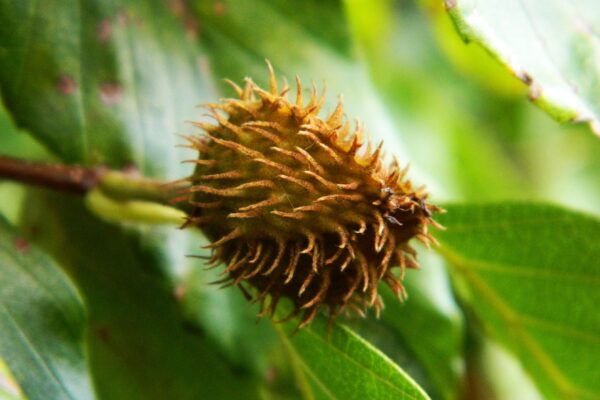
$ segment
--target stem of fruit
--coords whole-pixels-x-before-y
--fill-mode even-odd
[[[41,163],[5,156],[0,156],[0,179],[6,179],[63,192],[80,195],[84,195],[90,190],[97,185],[105,171],[103,168],[87,168],[79,166],[71,166],[56,164]]]
[[[114,222],[130,222],[154,224],[182,224],[187,214],[182,210],[172,207],[168,203],[173,194],[179,187],[130,173],[113,170],[103,167],[87,167],[72,165],[33,162],[21,159],[0,155],[0,180],[5,179],[84,197],[86,205],[101,218]]]

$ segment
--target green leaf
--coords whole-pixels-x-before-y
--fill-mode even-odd
[[[600,373],[597,364],[600,354],[600,315],[597,308],[600,303],[600,220],[591,216],[548,205],[527,203],[503,203],[484,205],[446,205],[447,213],[438,219],[448,230],[435,235],[442,243],[440,250],[453,266],[451,271],[456,281],[457,289],[466,305],[472,309],[484,326],[515,353],[548,398],[597,399],[600,392]]]
[[[86,313],[81,298],[69,280],[51,260],[44,253],[28,243],[0,216],[0,356],[6,362],[29,399],[90,399],[95,398],[89,375],[86,354],[84,350],[84,330],[86,322]]]
[[[581,0],[531,1],[509,0],[500,2],[491,0],[447,0],[446,5],[458,31],[467,42],[471,41],[484,47],[516,76],[529,86],[529,98],[559,121],[587,122],[595,133],[600,134],[600,105],[597,100],[600,96],[600,45],[594,29],[600,22],[600,5],[595,0]]]
[[[180,162],[186,153],[174,147],[182,141],[174,134],[184,129],[184,122],[195,115],[194,107],[201,101],[212,97],[208,69],[197,42],[197,22],[174,4],[160,1],[78,1],[74,0],[24,1],[0,0],[0,87],[5,104],[20,127],[28,130],[55,154],[65,161],[121,167],[133,164],[145,173],[170,177],[181,175]]]
[[[281,326],[277,326],[278,331],[296,371],[298,382],[305,399],[342,399],[347,400],[378,399],[429,399],[427,395],[405,372],[382,353],[349,329],[338,324],[328,329],[326,318],[318,317],[310,325],[291,336]],[[297,324],[297,320],[287,324],[288,332],[292,332]]]
[[[141,231],[113,226],[100,221],[87,211],[80,200],[36,191],[25,205],[28,210],[25,223],[27,233],[57,258],[79,286],[89,308],[88,343],[92,369],[99,397],[109,399],[228,399],[233,398],[254,399],[258,397],[256,385],[245,371],[235,370],[216,349],[215,344],[195,329],[186,329],[185,321],[181,317],[176,294],[171,286],[158,277],[163,268],[181,267],[186,255],[180,250],[165,254],[162,248],[155,248],[157,242],[167,246],[176,246],[185,239],[170,230],[171,235],[165,239],[164,230],[152,228]],[[164,258],[178,252],[179,258]]]

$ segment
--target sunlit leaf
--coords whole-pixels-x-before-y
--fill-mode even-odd
[[[459,32],[465,40],[473,42],[484,47],[516,76],[528,85],[530,99],[559,121],[588,122],[593,131],[600,135],[600,105],[597,100],[600,95],[600,46],[595,28],[600,22],[600,6],[597,1],[587,0],[525,1],[515,0],[500,1],[486,0],[446,0],[446,6]]]

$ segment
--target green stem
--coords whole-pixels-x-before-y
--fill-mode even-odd
[[[126,199],[116,199],[105,192],[99,186],[88,193],[85,198],[85,202],[89,209],[102,218],[110,222],[114,222],[121,223],[125,222],[151,224],[171,224],[180,225],[184,223],[186,218],[186,213],[173,207],[150,201]]]
[[[118,171],[111,170],[106,172],[102,177],[98,185],[105,193],[115,199],[126,200],[131,199],[146,200],[163,204],[167,204],[178,187],[161,181]]]

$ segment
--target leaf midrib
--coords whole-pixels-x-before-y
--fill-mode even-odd
[[[326,345],[365,371],[370,375],[387,386],[403,395],[410,396],[410,399],[418,399],[418,397],[414,397],[411,393],[407,392],[401,388],[377,374],[368,367],[334,345],[315,333],[309,328],[305,332],[312,336]],[[407,377],[399,368],[380,353],[379,355],[384,357],[385,361],[390,365],[408,381],[411,382]],[[348,335],[352,333],[346,328],[338,326],[338,329],[344,329]],[[375,350],[372,347],[371,350]]]

